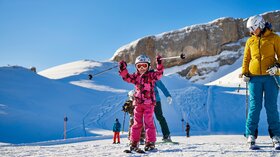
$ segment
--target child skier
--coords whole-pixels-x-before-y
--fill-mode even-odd
[[[154,89],[155,83],[158,80],[162,77],[164,68],[162,62],[161,57],[157,55],[156,60],[157,66],[156,71],[151,72],[149,70],[151,62],[149,58],[145,55],[141,55],[136,58],[135,62],[135,66],[137,70],[134,74],[129,74],[126,67],[127,65],[125,61],[121,61],[119,64],[119,73],[123,80],[129,83],[133,83],[135,86],[134,103],[135,107],[134,112],[134,123],[131,129],[130,145],[130,149],[141,153],[141,149],[137,146],[140,139],[141,130],[143,126],[143,117],[144,119],[146,137],[145,150],[153,150],[155,147],[156,135],[156,131],[153,119],[153,116],[156,98],[155,97]]]
[[[128,92],[128,100],[126,100],[125,104],[123,106],[122,112],[123,111],[128,113],[130,118],[129,125],[128,139],[130,139],[131,132],[131,128],[133,124],[134,120],[134,115],[133,110],[134,112],[134,107],[133,103],[135,90],[132,90]],[[140,145],[144,145],[145,139],[145,131],[143,126],[142,128],[140,140]]]
[[[118,141],[117,143],[120,144],[120,132],[121,124],[120,124],[118,119],[116,119],[114,124],[113,127],[114,136],[113,139],[113,144],[116,144],[116,138]]]

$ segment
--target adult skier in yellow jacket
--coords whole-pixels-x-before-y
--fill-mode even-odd
[[[250,96],[248,117],[246,123],[246,136],[249,140],[247,142],[251,144],[255,144],[255,132],[258,127],[259,119],[262,106],[263,96],[264,98],[264,106],[266,110],[270,136],[276,149],[280,149],[279,143],[280,141],[280,130],[279,115],[277,105],[278,92],[279,88],[279,71],[278,73],[280,54],[280,37],[271,30],[271,23],[265,22],[262,16],[257,15],[249,18],[247,22],[247,27],[252,35],[247,41],[245,46],[243,62],[242,68],[242,72],[244,81],[248,83]]]

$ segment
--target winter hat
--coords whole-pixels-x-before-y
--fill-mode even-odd
[[[117,123],[118,122],[118,118],[116,118]]]

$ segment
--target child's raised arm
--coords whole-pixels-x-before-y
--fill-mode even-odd
[[[164,69],[163,62],[164,61],[160,59],[162,58],[159,54],[156,58],[156,64],[157,62],[156,69],[157,70],[152,73],[152,78],[156,80],[160,80],[161,76],[162,77]]]
[[[127,68],[127,63],[124,61],[120,61],[119,64],[119,74],[123,79],[125,81],[129,83],[131,83],[135,84],[136,80],[135,75],[133,74],[129,74]]]

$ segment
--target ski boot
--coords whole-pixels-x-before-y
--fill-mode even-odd
[[[280,137],[278,136],[273,136],[272,139],[273,146],[275,149],[276,150],[280,150]]]
[[[165,142],[172,142],[170,135],[164,135],[162,141]]]
[[[139,142],[134,142],[134,141],[130,143],[130,150],[126,150],[123,152],[130,153],[134,152],[139,153],[145,153],[145,151],[143,151],[143,150],[139,148],[138,143]]]
[[[144,150],[146,151],[150,151],[155,150],[155,142],[146,142],[145,145]]]
[[[249,149],[254,150],[256,150],[260,148],[256,145],[255,140],[256,139],[255,136],[251,135],[250,134],[247,138],[247,144],[249,145]]]

